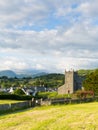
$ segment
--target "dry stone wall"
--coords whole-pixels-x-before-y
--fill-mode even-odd
[[[7,104],[0,104],[0,111],[12,110],[10,109],[14,110],[13,109],[15,110],[16,109],[24,108],[28,108],[34,105],[31,105],[34,103],[31,101],[26,101],[24,102],[13,103]]]

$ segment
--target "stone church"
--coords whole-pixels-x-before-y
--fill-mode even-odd
[[[72,71],[65,71],[65,84],[59,87],[58,90],[58,94],[66,94],[70,93],[70,94],[75,92],[76,91],[82,88],[82,81],[81,77],[77,74],[78,73],[73,71],[75,70],[70,70]]]

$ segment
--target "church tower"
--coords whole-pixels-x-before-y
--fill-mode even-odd
[[[81,89],[81,81],[77,73],[75,72],[73,71],[75,70],[70,70],[72,71],[65,71],[65,84],[58,88],[58,94],[66,94],[71,93],[69,94],[73,93],[79,89]]]
[[[65,71],[65,85],[66,93],[73,93],[74,91],[74,71],[73,70],[71,71]]]

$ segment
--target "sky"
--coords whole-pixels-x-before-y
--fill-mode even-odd
[[[84,69],[93,69],[98,68],[98,0],[0,0],[0,70],[26,70],[30,69],[35,70],[44,70],[50,72],[64,72],[66,68],[66,70],[75,69],[73,70]]]

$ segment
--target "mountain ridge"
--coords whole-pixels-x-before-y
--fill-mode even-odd
[[[19,78],[28,77],[32,77],[32,78],[45,75],[49,74],[49,72],[46,72],[45,70],[45,72],[41,70],[32,70],[28,69],[30,70],[14,70],[16,71],[10,70],[1,70],[0,73],[0,77],[5,76],[9,77],[7,78],[12,78],[16,77]],[[81,70],[77,70],[78,74],[81,76],[87,75],[88,74],[96,70],[96,69],[89,70],[91,69],[83,70],[85,69],[79,69]]]
[[[18,72],[18,73],[14,71],[10,70],[1,70],[0,73],[0,77],[5,76],[9,77],[7,78],[12,78],[16,77],[19,78],[28,77],[32,77],[33,78],[37,76],[45,75],[48,73],[44,72],[43,72],[36,70],[33,71],[33,70],[30,71],[29,69],[29,71],[25,70],[22,72]]]

